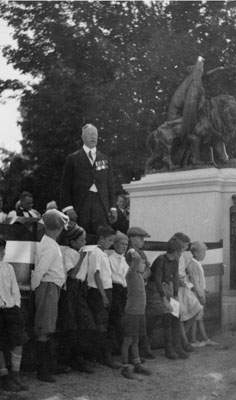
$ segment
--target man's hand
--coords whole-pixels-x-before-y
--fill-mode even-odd
[[[74,209],[69,209],[71,210],[68,210],[65,212],[68,217],[69,217],[70,221],[72,221],[76,222],[78,217],[77,214]]]

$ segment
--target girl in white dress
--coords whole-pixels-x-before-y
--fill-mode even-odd
[[[194,242],[191,246],[191,252],[193,256],[188,266],[187,271],[189,275],[191,281],[193,285],[193,289],[200,303],[204,306],[206,302],[205,293],[205,280],[204,271],[201,262],[205,257],[207,248],[205,244],[200,242]],[[192,326],[191,333],[191,345],[194,347],[202,347],[206,345],[210,345],[212,346],[217,345],[217,343],[209,339],[206,332],[203,319],[203,309],[198,315]],[[197,341],[197,334],[199,334],[201,341]]]

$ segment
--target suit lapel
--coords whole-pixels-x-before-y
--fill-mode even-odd
[[[83,150],[85,149],[80,149],[82,150],[81,155],[81,159],[85,164],[91,168],[93,168],[93,167],[90,161],[89,160],[89,159],[85,151]]]
[[[96,153],[96,157],[95,162],[98,161],[102,160],[104,158],[102,153],[101,152],[97,150]]]

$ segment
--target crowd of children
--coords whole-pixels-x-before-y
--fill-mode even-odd
[[[55,209],[50,209],[42,217],[45,228],[45,233],[37,248],[35,266],[31,278],[31,288],[34,294],[35,311],[34,322],[34,332],[37,352],[36,365],[36,375],[39,380],[50,383],[55,381],[54,374],[68,372],[71,368],[87,373],[94,373],[94,359],[114,369],[121,369],[121,375],[129,380],[134,378],[129,366],[132,362],[134,374],[151,375],[150,369],[142,365],[143,360],[140,356],[147,358],[154,358],[150,343],[150,338],[158,320],[163,323],[165,343],[165,355],[170,359],[187,358],[194,347],[217,344],[207,337],[203,320],[203,309],[205,302],[205,284],[203,268],[201,264],[206,252],[206,246],[202,243],[196,242],[191,245],[192,256],[179,270],[180,261],[191,240],[185,235],[177,232],[168,242],[166,253],[159,255],[151,265],[142,249],[145,237],[149,237],[148,233],[139,227],[128,228],[127,234],[116,232],[109,226],[100,226],[97,233],[97,245],[86,246],[86,231],[74,222],[70,222],[66,215]],[[22,354],[22,346],[28,341],[20,308],[20,293],[16,280],[13,267],[3,260],[5,251],[6,241],[2,236],[0,243],[0,371],[2,389],[9,391],[27,390],[27,386],[22,381],[19,374]],[[58,329],[60,333],[60,365],[55,361],[52,351],[52,337]],[[114,338],[121,353],[122,364],[113,358]],[[59,246],[57,240],[64,229],[68,246]],[[6,366],[6,354],[9,350],[11,355],[10,368]],[[174,305],[180,302],[180,311],[176,313]],[[189,311],[190,318],[183,317]],[[197,341],[200,336],[202,341]],[[191,324],[186,324],[190,320]]]

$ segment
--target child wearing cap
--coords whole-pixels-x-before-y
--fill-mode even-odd
[[[128,238],[129,238],[129,242],[128,249],[133,248],[140,256],[144,261],[145,263],[145,270],[143,276],[145,282],[145,284],[150,274],[150,263],[148,260],[146,255],[143,250],[144,243],[144,239],[150,237],[150,235],[143,229],[139,227],[130,227],[127,232]],[[152,359],[154,358],[154,355],[151,349],[147,335],[141,338],[140,337],[139,343],[140,353],[142,357]]]
[[[5,238],[1,234],[0,241],[0,380],[2,384],[2,389],[4,390],[13,392],[21,390],[28,390],[27,386],[21,381],[20,374],[20,368],[22,356],[22,346],[27,342],[28,338],[25,329],[24,319],[20,309],[21,301],[20,291],[16,279],[15,273],[13,267],[8,263],[4,261],[6,242]],[[4,354],[9,348],[11,351],[11,372],[8,371],[5,360]]]
[[[65,273],[62,258],[62,254],[59,246],[56,241],[69,219],[65,214],[55,209],[46,211],[42,218],[45,226],[45,234],[42,239],[37,248],[35,263],[35,268],[32,272],[31,281],[31,287],[34,292],[35,298],[35,309],[34,332],[36,337],[37,349],[37,379],[47,382],[55,382],[50,370],[50,362],[52,357],[51,348],[51,335],[55,332],[58,313],[58,303],[60,296],[60,292],[62,287],[65,282]]]
[[[114,251],[109,257],[111,269],[112,279],[112,300],[111,307],[109,315],[109,322],[112,329],[114,329],[117,341],[120,347],[121,347],[123,340],[122,328],[121,323],[127,298],[127,290],[126,275],[128,271],[129,267],[125,259],[124,253],[125,255],[128,245],[128,237],[124,233],[117,231],[113,243]]]
[[[110,226],[99,226],[97,233],[98,240],[97,245],[94,250],[90,254],[89,258],[88,281],[89,290],[88,299],[88,303],[93,315],[97,327],[99,340],[100,340],[100,349],[102,353],[102,357],[105,364],[111,368],[118,368],[121,366],[116,362],[115,362],[111,355],[111,345],[108,334],[109,313],[112,300],[112,277],[109,258],[106,252],[112,245],[115,233]]]
[[[138,346],[139,338],[146,335],[146,322],[145,318],[146,296],[143,275],[145,268],[145,262],[134,249],[129,249],[126,255],[126,260],[129,266],[129,269],[126,276],[127,286],[127,302],[125,308],[125,312],[122,321],[123,331],[124,337],[122,347],[122,362],[123,366],[121,373],[126,379],[133,379],[129,369],[129,348],[131,350],[134,366],[134,372],[137,373],[147,375],[151,375],[151,372],[142,366],[139,354],[139,350]]]
[[[65,288],[62,293],[61,315],[62,323],[62,328],[64,332],[67,360],[73,368],[82,372],[90,373],[94,372],[86,362],[83,356],[83,351],[87,349],[86,343],[92,341],[96,331],[96,326],[87,302],[88,289],[86,280],[88,271],[88,252],[84,251],[86,242],[86,233],[84,229],[71,221],[66,232],[66,238],[68,239],[70,247],[66,247],[63,251],[63,261],[65,269],[67,273],[67,278]]]
[[[205,293],[205,280],[204,271],[201,263],[205,257],[206,253],[207,247],[204,243],[200,242],[194,242],[191,246],[191,252],[193,257],[188,265],[187,272],[193,285],[194,289],[193,289],[198,299],[202,306],[204,306],[206,302]],[[206,345],[213,346],[218,344],[210,339],[208,337],[205,329],[203,317],[203,309],[198,315],[192,326],[191,333],[191,345],[194,347],[202,347]],[[197,332],[203,341],[197,341]]]
[[[144,279],[148,278],[150,267],[150,263],[147,258],[143,250],[142,249],[144,245],[144,240],[145,238],[149,238],[150,236],[145,230],[139,227],[130,227],[127,232],[127,235],[129,239],[129,243],[128,248],[132,248],[136,250],[141,257],[145,262],[145,270]]]

